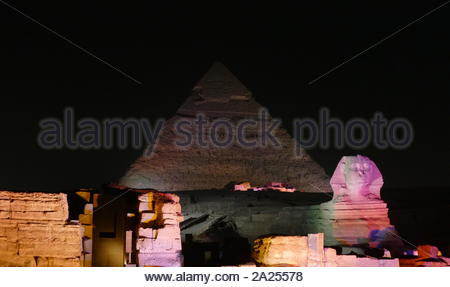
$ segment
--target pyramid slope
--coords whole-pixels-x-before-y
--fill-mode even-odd
[[[231,182],[250,181],[253,186],[263,185],[269,182],[287,182],[299,190],[310,192],[332,192],[328,178],[323,169],[303,151],[302,157],[294,157],[295,145],[294,139],[283,129],[279,128],[275,133],[276,138],[281,142],[281,147],[268,146],[248,149],[235,144],[228,148],[210,147],[206,148],[195,145],[183,148],[173,144],[178,138],[175,132],[174,124],[181,119],[192,121],[194,116],[198,113],[203,113],[208,119],[219,118],[226,118],[235,123],[244,118],[256,118],[262,106],[251,97],[246,99],[242,97],[228,98],[222,102],[211,100],[204,102],[205,95],[192,94],[178,111],[176,115],[167,122],[150,157],[143,155],[135,162],[121,180],[120,184],[134,188],[151,188],[162,191],[177,191],[222,189]],[[259,130],[248,128],[246,134],[247,140],[260,138]],[[235,81],[229,82],[241,87],[227,90],[240,91],[246,95],[251,95]],[[200,82],[204,90],[208,88],[203,79],[208,78],[207,74]],[[222,95],[221,99],[228,97],[231,93],[215,91]]]
[[[200,112],[211,117],[252,117],[257,116],[260,105],[252,98],[252,94],[223,64],[216,62],[195,86],[192,91],[192,95],[186,100],[178,110],[176,114],[187,116],[194,116]]]

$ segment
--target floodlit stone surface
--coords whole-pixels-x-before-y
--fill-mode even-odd
[[[393,250],[400,248],[402,244],[389,220],[387,204],[380,199],[380,191],[383,184],[383,178],[375,163],[367,157],[358,155],[356,156],[344,156],[340,161],[330,181],[332,187],[334,192],[333,200],[321,205],[321,209],[329,215],[332,222],[330,230],[326,232],[328,236],[327,244],[332,245],[344,245],[349,246],[357,244],[368,244],[372,247],[381,247]]]
[[[65,222],[68,217],[67,195],[60,193],[56,194],[52,193],[32,192],[22,192],[0,191],[0,219],[21,220],[25,220],[30,222],[41,221],[56,221]]]
[[[195,191],[178,193],[181,197],[184,216],[189,220],[206,216],[210,219],[182,231],[193,235],[194,241],[199,239],[200,235],[209,229],[208,224],[212,223],[214,218],[225,216],[236,226],[235,232],[253,242],[256,238],[268,234],[300,235],[320,233],[324,233],[325,246],[343,246],[355,248],[362,245],[373,248],[384,248],[389,250],[394,257],[399,255],[403,246],[389,218],[387,204],[374,196],[357,197],[361,200],[352,200],[351,196],[343,197],[338,201],[332,199],[332,194],[328,194],[301,192],[286,193],[262,190],[257,192],[245,191],[235,191],[231,192],[221,191]],[[376,190],[380,189],[382,180],[375,175],[368,178],[376,178]],[[364,254],[364,248],[354,251],[360,254]],[[213,242],[215,236],[210,236],[210,241]],[[368,188],[375,194],[375,188]],[[207,241],[208,237],[201,240]]]
[[[399,267],[399,263],[398,259],[378,259],[366,257],[358,257],[355,255],[337,255],[335,249],[329,248],[324,248],[323,243],[323,233],[311,234],[307,236],[267,236],[256,239],[254,244],[252,256],[256,263],[260,266],[275,266],[324,267]]]
[[[262,106],[252,97],[250,92],[221,64],[217,62],[195,87],[192,94],[178,110],[175,116],[168,121],[159,135],[158,140],[151,155],[146,154],[138,158],[121,180],[120,184],[133,188],[150,188],[162,191],[205,190],[222,189],[232,182],[249,181],[256,186],[262,186],[268,182],[284,182],[293,186],[296,190],[314,192],[331,192],[327,176],[322,168],[308,156],[306,152],[302,149],[300,156],[295,156],[296,145],[294,140],[285,129],[279,128],[273,133],[280,143],[282,147],[275,147],[271,144],[250,148],[246,148],[236,143],[226,148],[215,147],[211,145],[206,148],[196,144],[186,147],[174,145],[181,140],[174,124],[182,120],[193,125],[184,125],[183,129],[197,135],[194,121],[196,115],[200,113],[204,115],[206,120],[212,121],[218,118],[227,119],[235,126],[244,119],[257,119]],[[261,128],[250,125],[245,129],[245,140],[249,141],[260,140],[262,136]],[[209,139],[209,129],[205,128],[201,136]],[[233,129],[233,136],[238,137],[237,129]]]
[[[138,196],[139,203],[140,221],[138,232],[138,238],[136,242],[136,250],[138,250],[138,266],[161,266],[165,267],[172,266],[182,266],[183,259],[181,253],[181,237],[179,224],[183,219],[181,212],[181,206],[179,202],[179,197],[173,194],[168,193],[154,192],[152,191]]]
[[[330,181],[334,194],[334,200],[338,202],[341,201],[347,202],[375,200],[380,200],[380,190],[383,184],[383,179],[380,171],[373,161],[366,157],[359,155],[356,156],[344,156],[340,161]]]
[[[82,250],[81,239],[83,235],[83,230],[79,224],[66,224],[68,213],[67,199],[65,194],[0,191],[0,210],[5,216],[0,217],[0,266],[32,267],[37,266],[52,266],[56,267],[73,266],[80,266],[80,258]]]
[[[267,236],[256,239],[254,243],[252,256],[256,263],[262,266],[307,266],[308,258],[308,238],[304,236]]]
[[[323,233],[319,233],[317,234],[308,234],[308,253],[307,266],[312,267],[323,267],[324,265],[324,235]]]

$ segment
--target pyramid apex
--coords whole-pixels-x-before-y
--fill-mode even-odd
[[[233,100],[249,100],[252,95],[251,93],[235,76],[223,63],[216,61],[193,88],[193,93],[199,96],[203,101],[226,102]]]
[[[177,111],[177,115],[188,116],[194,116],[199,113],[214,117],[233,117],[252,118],[257,116],[261,107],[254,99],[251,92],[243,85],[225,65],[216,60],[199,81],[193,88],[192,93]]]

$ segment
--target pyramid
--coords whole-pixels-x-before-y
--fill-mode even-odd
[[[231,117],[252,118],[256,117],[261,106],[253,99],[252,94],[222,63],[216,61],[198,83],[193,87],[192,94],[178,110],[177,114],[183,116],[194,116],[199,113],[203,113],[207,116],[214,117]]]
[[[267,145],[249,148],[237,144],[224,148],[212,146],[204,147],[195,144],[187,147],[181,147],[174,144],[177,140],[175,125],[180,120],[193,122],[198,114],[202,114],[209,121],[216,119],[226,119],[235,124],[245,119],[258,119],[260,111],[263,107],[254,99],[251,92],[221,63],[215,63],[193,89],[192,93],[177,111],[175,116],[167,121],[158,138],[158,142],[154,146],[151,156],[145,153],[135,161],[121,180],[120,184],[133,188],[150,188],[155,190],[172,192],[179,191],[221,189],[233,182],[249,181],[254,186],[261,186],[269,182],[282,182],[290,184],[298,190],[309,192],[332,192],[328,178],[323,169],[302,150],[301,156],[295,156],[296,143],[286,130],[279,128],[273,133],[282,146]],[[260,136],[260,130],[255,127],[248,127],[246,131],[246,140],[257,140]],[[202,136],[207,137],[209,132],[205,130]],[[194,134],[196,130],[187,128]]]

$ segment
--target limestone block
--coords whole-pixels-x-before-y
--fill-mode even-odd
[[[180,252],[176,252],[172,253],[154,253],[148,254],[138,253],[138,265],[141,267],[181,267],[183,262],[183,258]]]
[[[0,241],[1,239],[5,239],[8,241],[13,242],[17,241],[18,229],[17,223],[11,222],[1,222],[0,225]]]
[[[356,265],[352,267],[381,267],[380,265],[380,261],[376,259],[372,258],[357,258],[356,263]]]
[[[10,218],[10,211],[0,211],[0,219],[6,219]]]
[[[51,227],[47,224],[18,224],[18,241],[21,242],[30,242],[34,241],[41,242],[46,242],[50,240],[51,236]]]
[[[19,256],[30,256],[51,257],[64,258],[75,257],[79,257],[82,251],[80,243],[76,244],[61,243],[57,244],[53,243],[45,243],[36,242],[32,243],[19,243]]]
[[[62,193],[54,194],[56,193],[28,192],[22,192],[0,191],[0,195],[1,207],[0,218],[7,218],[23,220],[58,220],[65,221],[68,217],[67,195]]]
[[[178,238],[170,240],[170,239],[166,240],[166,239],[161,240],[161,239],[139,238],[137,241],[137,249],[138,249],[140,253],[147,253],[162,252],[160,253],[171,251],[177,251],[181,250],[181,239]]]
[[[59,225],[37,224],[24,224],[20,223],[22,224],[18,224],[18,242],[21,243],[39,242],[43,243],[47,242],[58,243],[71,243],[75,244],[79,243],[81,239],[82,233],[81,229],[79,225]]]
[[[308,255],[307,266],[310,267],[323,267],[324,265],[324,235],[323,233],[319,233],[317,234],[308,234]]]
[[[161,212],[164,214],[168,214],[172,213],[173,214],[177,214],[181,213],[181,205],[177,203],[165,203],[167,204],[163,204],[161,208]]]
[[[79,258],[56,258],[38,257],[37,260],[37,267],[79,267],[81,266],[81,262]]]
[[[266,236],[258,238],[254,242],[252,257],[258,265],[267,266],[307,266],[308,250],[308,239],[304,236]]]
[[[64,222],[67,220],[68,216],[68,211],[66,210],[58,210],[54,211],[11,211],[10,214],[10,218],[16,220],[25,220],[34,222],[41,221],[59,221]]]
[[[62,209],[63,208],[60,201],[56,200],[49,201],[27,200],[21,200],[15,199],[17,200],[12,200],[10,203],[10,210],[15,211],[20,211],[18,212],[25,211],[57,211]]]
[[[380,264],[380,267],[400,267],[399,259],[397,258],[393,259],[382,259],[378,260]]]
[[[324,257],[325,267],[337,267],[337,257],[336,250],[332,248],[324,248]]]
[[[338,255],[336,258],[337,267],[352,267],[357,266],[357,259],[356,255]]]
[[[148,228],[144,228],[140,227],[138,231],[138,235],[141,237],[150,238],[156,238],[157,230],[158,229]]]
[[[180,230],[178,226],[176,225],[167,225],[162,228],[157,229],[156,232],[156,237],[157,239],[161,239],[168,240],[172,238],[175,239],[177,239],[181,237]]]
[[[181,213],[181,205],[178,203],[173,203],[169,202],[163,204],[157,203],[155,208],[151,202],[140,202],[138,208],[140,212],[144,211],[148,211],[160,213],[172,213],[174,214]]]
[[[17,254],[18,250],[18,246],[17,242],[13,241],[10,241],[6,238],[0,238],[0,257],[3,255],[12,255]]]
[[[11,201],[7,199],[1,199],[0,202],[0,211],[7,211],[11,210],[10,203]]]
[[[162,212],[161,217],[164,221],[168,220],[172,220],[180,222],[184,220],[184,217],[178,213],[163,213]]]
[[[16,254],[12,255],[3,255],[3,253],[0,257],[0,267],[36,267],[36,261],[34,257],[30,256],[20,256]]]

